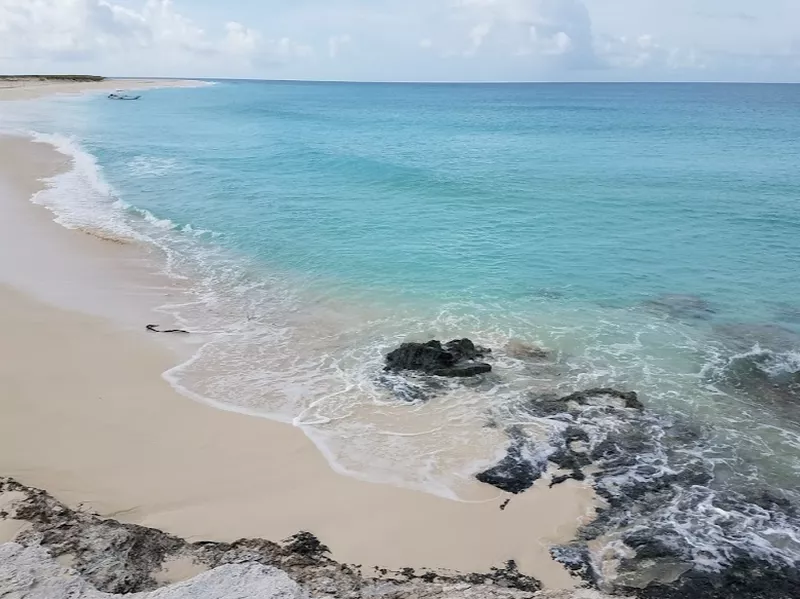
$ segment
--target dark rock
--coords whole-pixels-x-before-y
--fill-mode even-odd
[[[471,340],[466,339],[452,341],[443,346],[440,342],[435,340],[424,343],[406,343],[386,356],[386,371],[416,371],[435,376],[450,377],[469,377],[490,372],[492,368],[489,364],[475,361],[486,356],[491,350],[475,346]]]
[[[574,402],[580,405],[593,405],[593,400],[603,396],[608,396],[622,400],[625,408],[642,410],[644,408],[643,404],[639,401],[637,393],[620,391],[612,388],[594,388],[588,390],[577,392],[560,399],[564,402]]]
[[[637,531],[624,537],[625,544],[635,551],[637,559],[644,559],[671,558],[675,557],[675,550],[667,545],[650,531]]]
[[[532,416],[539,417],[551,417],[567,413],[569,409],[566,403],[560,398],[556,396],[548,394],[549,395],[540,395],[531,400],[527,406]]]
[[[577,455],[569,449],[564,449],[555,452],[549,457],[549,461],[555,464],[562,470],[571,470],[573,471],[579,469],[583,466],[588,465],[592,461],[585,457],[585,462]]]
[[[562,564],[572,573],[584,581],[593,585],[597,583],[597,577],[593,567],[592,562],[588,548],[582,544],[572,544],[550,548],[550,553],[554,560]]]
[[[800,596],[800,569],[795,566],[780,566],[742,555],[736,558],[720,572],[709,572],[695,569],[687,573],[674,583],[669,585],[655,585],[636,591],[636,595],[641,599],[796,599]]]
[[[565,431],[563,436],[564,440],[567,444],[578,441],[579,442],[589,442],[589,437],[588,433],[584,430],[578,427],[574,426],[569,426]]]
[[[631,427],[627,427],[610,433],[592,449],[591,454],[592,461],[605,460],[607,467],[628,467],[635,464],[637,455],[648,450],[651,446],[652,440],[649,436],[648,431]]]
[[[492,568],[490,576],[490,580],[497,586],[507,588],[512,588],[531,593],[536,593],[542,589],[542,585],[535,579],[520,572],[516,563],[514,560],[509,560],[506,564],[504,568]]]
[[[446,350],[452,354],[456,360],[475,360],[480,358],[484,358],[487,354],[492,353],[490,349],[477,346],[470,340],[466,339],[455,340],[448,342],[445,346]]]
[[[572,478],[577,481],[584,481],[586,478],[586,476],[581,469],[575,469],[571,474],[571,478]]]
[[[571,475],[560,475],[552,478],[550,483],[549,488],[553,488],[553,487],[563,483],[572,478]]]
[[[534,397],[526,406],[532,415],[542,417],[549,417],[574,412],[578,409],[593,406],[603,406],[612,409],[618,408],[644,410],[643,405],[635,392],[626,392],[611,388],[595,388],[573,393],[567,396],[559,397],[551,394]],[[604,397],[610,397],[617,401],[618,405],[610,404],[605,404],[600,401]]]
[[[515,494],[519,494],[529,489],[542,475],[541,469],[533,465],[525,459],[512,447],[506,457],[495,466],[476,475],[476,479],[483,483],[491,485],[503,491]]]
[[[330,550],[326,545],[322,544],[316,536],[306,531],[303,531],[284,541],[285,548],[290,552],[308,556],[321,556],[330,552]]]
[[[492,366],[485,363],[478,363],[470,364],[461,364],[451,367],[434,370],[430,374],[437,376],[456,378],[465,378],[487,373],[492,372]]]
[[[707,301],[699,297],[691,295],[675,294],[666,294],[647,301],[643,304],[648,308],[663,312],[672,318],[687,319],[694,319],[707,320],[712,318],[716,311],[712,307]]]
[[[510,434],[513,439],[505,457],[495,466],[476,475],[476,479],[483,483],[491,485],[503,491],[515,494],[519,494],[529,489],[542,475],[546,464],[533,464],[530,458],[524,456],[527,442],[523,433],[517,429],[511,429]]]
[[[500,510],[503,511],[507,508],[510,503],[511,500],[510,499],[506,499],[500,506]]]
[[[796,517],[800,514],[800,510],[786,497],[784,491],[775,491],[764,489],[753,493],[745,499],[750,502],[768,511],[780,511],[792,518]]]
[[[404,343],[397,349],[389,353],[386,357],[387,365],[386,370],[412,370],[428,372],[441,368],[452,366],[456,361],[456,357],[451,353],[443,348],[441,342],[435,340],[425,343]]]

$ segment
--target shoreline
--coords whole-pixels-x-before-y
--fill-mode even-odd
[[[542,581],[546,588],[568,589],[579,583],[549,555],[548,545],[569,541],[594,511],[594,491],[572,481],[547,490],[545,480],[529,493],[515,497],[505,512],[498,508],[508,496],[487,488],[487,501],[476,503],[457,502],[416,491],[356,480],[333,472],[324,457],[300,429],[270,420],[218,410],[180,396],[162,377],[177,361],[175,349],[162,345],[133,323],[118,323],[114,310],[102,311],[111,298],[121,298],[146,314],[151,306],[133,291],[145,285],[150,301],[169,292],[169,283],[153,276],[137,260],[137,249],[55,226],[50,213],[28,201],[42,184],[36,181],[70,165],[48,145],[15,138],[0,139],[0,155],[17,156],[28,168],[15,168],[13,161],[0,175],[11,192],[5,201],[15,207],[8,213],[28,219],[24,235],[6,236],[5,256],[22,243],[36,247],[35,259],[24,266],[0,263],[1,279],[12,286],[0,285],[1,322],[5,332],[0,349],[9,358],[0,372],[15,392],[0,404],[0,474],[47,490],[69,505],[84,505],[105,516],[156,528],[191,539],[232,540],[242,537],[285,538],[301,530],[310,530],[332,549],[335,560],[389,568],[417,567],[462,571],[486,571],[514,559],[522,571]],[[72,265],[61,279],[72,282],[77,275],[88,289],[67,297],[50,296],[35,279],[54,271],[54,256],[67,257]],[[82,306],[81,301],[91,295],[105,299]],[[30,442],[32,435],[46,439],[44,448]]]
[[[12,101],[38,99],[49,95],[60,94],[72,95],[88,93],[98,93],[112,91],[122,87],[133,90],[181,87],[202,87],[212,83],[195,80],[169,79],[115,79],[111,78],[100,81],[62,81],[23,77],[13,80],[0,80],[0,101]]]

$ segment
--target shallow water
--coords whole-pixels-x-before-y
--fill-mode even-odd
[[[164,269],[192,289],[182,302],[160,308],[171,319],[209,339],[192,359],[166,374],[174,386],[199,399],[301,425],[339,472],[469,500],[480,496],[473,475],[504,455],[509,425],[523,425],[547,455],[547,437],[559,424],[522,408],[533,397],[607,385],[639,392],[655,444],[642,449],[641,461],[662,473],[679,471],[694,460],[715,474],[710,484],[681,489],[657,519],[697,547],[718,546],[731,527],[709,527],[715,494],[784,489],[795,502],[800,483],[800,323],[800,197],[800,87],[764,85],[396,85],[227,82],[204,88],[148,91],[139,103],[107,102],[103,97],[63,98],[8,106],[0,126],[33,131],[76,158],[77,167],[36,200],[54,209],[63,224],[154,244],[162,255]],[[466,336],[494,349],[493,374],[473,384],[448,383],[428,402],[407,403],[396,396],[409,389],[407,378],[382,375],[383,355],[402,341]],[[723,514],[749,531],[739,542],[753,552],[788,560],[800,557],[796,520],[757,524],[737,507]],[[508,348],[518,340],[550,350],[548,360],[519,359]],[[702,431],[689,443],[668,433],[676,419]],[[711,566],[724,562],[724,550],[694,555]],[[612,417],[605,426],[625,428]]]

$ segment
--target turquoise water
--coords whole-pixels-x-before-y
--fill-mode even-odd
[[[517,410],[532,393],[567,393],[586,387],[611,385],[639,391],[649,411],[661,418],[684,418],[707,430],[703,448],[695,450],[715,470],[715,491],[759,487],[797,492],[800,478],[800,85],[414,85],[226,82],[204,88],[148,90],[140,102],[111,102],[102,97],[53,99],[9,108],[4,125],[34,130],[77,159],[75,171],[58,179],[42,198],[64,224],[140,240],[157,249],[163,269],[190,282],[188,296],[161,309],[169,318],[206,337],[196,356],[166,374],[181,391],[223,407],[276,418],[302,426],[335,468],[346,474],[467,499],[480,496],[472,476],[503,454],[508,439],[485,423],[521,424],[539,432],[548,425]],[[381,376],[382,355],[401,341],[468,336],[495,349],[495,374],[477,385],[452,385],[434,401],[409,405],[394,396],[409,383]],[[777,540],[773,529],[751,545],[786,560],[800,556],[800,528],[787,524],[786,539]],[[683,522],[679,527],[695,546],[716,547],[729,532]],[[531,365],[510,349],[520,341],[551,350],[552,363]],[[696,509],[676,504],[665,520]],[[670,458],[655,457],[662,468],[677,468]]]
[[[350,289],[370,288],[421,299],[455,298],[482,301],[521,302],[552,292],[569,299],[623,306],[664,294],[693,294],[710,301],[723,317],[781,321],[788,303],[800,304],[800,277],[796,276],[800,251],[800,88],[793,86],[699,85],[387,85],[228,83],[204,89],[151,91],[136,105],[94,100],[71,106],[70,125],[104,168],[107,180],[124,192],[124,200],[174,222],[221,233],[221,243],[277,267],[327,279]]]

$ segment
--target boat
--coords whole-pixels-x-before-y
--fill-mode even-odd
[[[117,100],[139,100],[141,97],[141,95],[132,95],[124,93],[118,90],[117,92],[109,94],[108,99]]]

